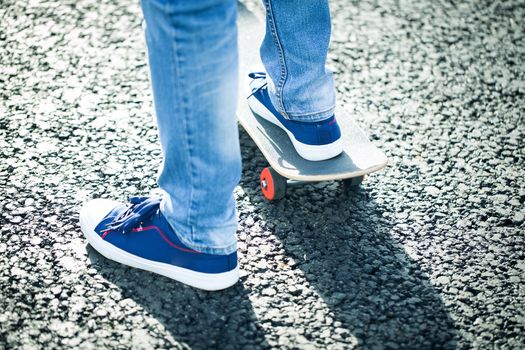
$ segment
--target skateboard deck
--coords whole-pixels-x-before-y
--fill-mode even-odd
[[[286,133],[277,126],[254,114],[251,110],[246,99],[250,92],[247,79],[249,69],[257,66],[262,67],[259,55],[259,49],[264,33],[264,24],[252,13],[239,3],[239,10],[238,22],[239,34],[240,72],[240,92],[237,116],[239,122],[256,144],[272,168],[279,174],[287,179],[310,182],[316,181],[339,180],[360,177],[384,168],[388,161],[386,155],[374,145],[370,141],[366,135],[352,119],[340,107],[335,113],[342,132],[344,143],[344,150],[341,154],[331,159],[322,161],[308,161],[298,155]]]

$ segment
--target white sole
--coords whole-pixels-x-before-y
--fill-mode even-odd
[[[239,278],[239,270],[237,265],[235,269],[222,273],[206,273],[198,272],[168,264],[154,261],[138,257],[114,246],[104,240],[92,229],[93,225],[82,219],[86,215],[80,215],[80,226],[90,245],[101,254],[108,259],[133,267],[159,274],[193,287],[209,291],[214,291],[227,288],[235,284]]]
[[[303,158],[310,161],[320,161],[332,158],[342,153],[343,149],[342,137],[332,143],[324,145],[310,145],[299,142],[291,132],[285,128],[272,112],[267,109],[256,97],[252,95],[248,99],[248,103],[253,112],[270,122],[278,126],[287,133],[297,153]]]

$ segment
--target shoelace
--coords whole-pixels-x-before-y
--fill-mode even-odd
[[[114,218],[113,221],[107,224],[107,230],[110,230],[125,233],[130,231],[134,228],[139,227],[147,219],[159,211],[159,205],[162,198],[158,196],[138,196],[129,198],[129,206]]]
[[[249,78],[254,79],[262,79],[266,78],[266,73],[262,72],[252,72],[248,74]],[[254,90],[247,98],[247,99],[252,96],[259,91],[267,86],[267,82],[264,83],[264,84]]]

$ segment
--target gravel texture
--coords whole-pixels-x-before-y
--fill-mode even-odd
[[[263,201],[258,188],[258,174],[266,161],[244,131],[240,133],[244,164],[243,179],[236,191],[240,224],[238,234],[242,279],[235,287],[216,293],[200,292],[168,279],[110,262],[86,245],[77,223],[79,206],[85,200],[99,196],[124,200],[130,195],[147,193],[155,187],[156,168],[161,160],[157,134],[152,122],[152,109],[138,3],[124,0],[36,1],[0,0],[0,310],[0,348],[46,349],[63,348],[194,348],[198,349],[269,348],[459,349],[476,348],[522,349],[525,345],[525,179],[524,162],[525,102],[525,3],[521,1],[333,1],[333,37],[329,63],[335,72],[339,99],[392,160],[386,170],[368,177],[361,189],[346,194],[337,182],[293,188],[286,199],[273,205]]]

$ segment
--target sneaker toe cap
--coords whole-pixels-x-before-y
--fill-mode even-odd
[[[81,228],[84,233],[89,232],[93,232],[98,224],[116,207],[122,204],[122,203],[106,199],[95,199],[85,203],[80,211],[80,224]]]

